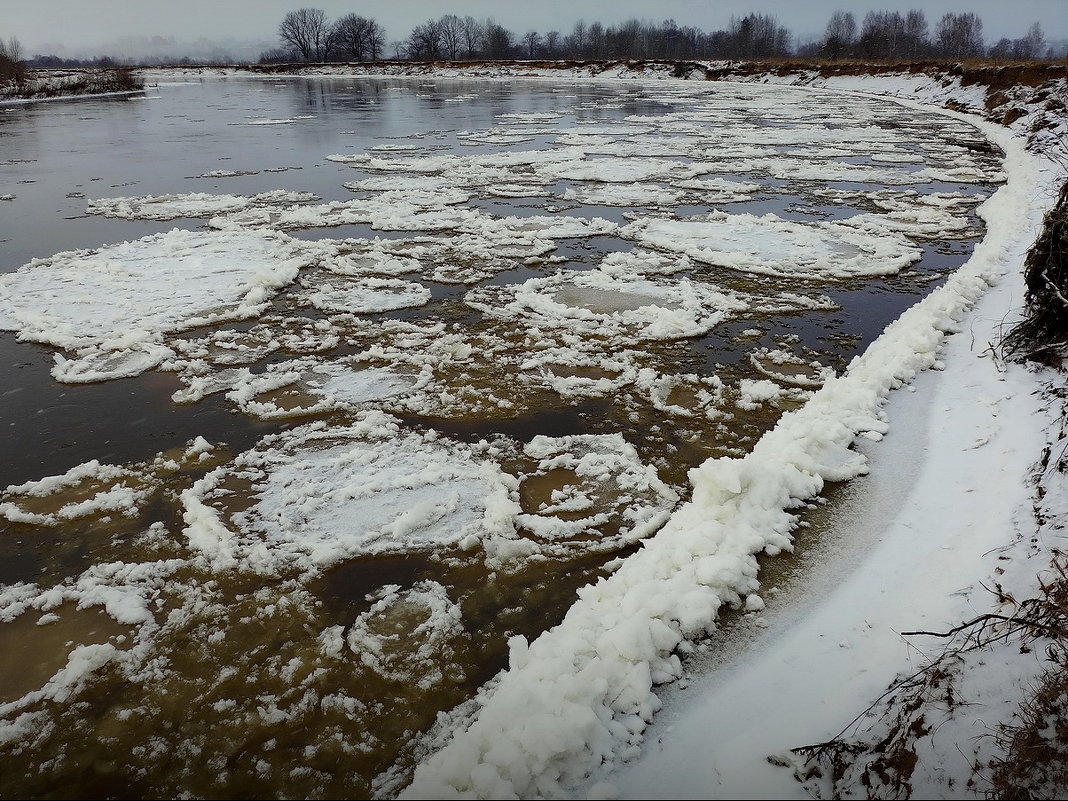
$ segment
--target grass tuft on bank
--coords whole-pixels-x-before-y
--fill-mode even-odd
[[[1032,361],[1055,367],[1061,365],[1068,352],[1068,182],[1062,188],[1056,204],[1046,215],[1041,232],[1028,253],[1025,261],[1026,305],[1026,318],[1005,337],[1002,343],[1003,354],[1008,358],[1023,361]]]

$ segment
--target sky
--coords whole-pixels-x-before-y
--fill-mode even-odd
[[[567,32],[578,18],[610,24],[633,18],[661,21],[668,18],[709,31],[725,28],[731,17],[754,12],[772,15],[803,42],[818,39],[832,11],[851,10],[859,22],[869,10],[923,8],[932,27],[944,13],[972,11],[981,16],[988,44],[1002,37],[1019,38],[1035,20],[1041,23],[1048,40],[1068,38],[1068,0],[805,0],[763,0],[756,2],[737,0],[542,0],[536,3],[477,0],[305,0],[309,6],[323,9],[331,20],[352,12],[376,19],[386,28],[388,41],[404,39],[414,25],[446,13],[494,19],[518,35],[530,30]],[[52,52],[66,57],[103,54],[134,57],[167,50],[168,55],[199,42],[195,49],[203,50],[217,43],[221,49],[260,49],[277,45],[277,25],[286,12],[301,7],[301,0],[91,0],[0,0],[0,38],[18,37],[28,55]]]

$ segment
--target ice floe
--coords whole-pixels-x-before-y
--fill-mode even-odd
[[[420,284],[402,280],[389,278],[364,277],[353,279],[335,278],[317,283],[303,296],[314,307],[325,311],[357,313],[381,312],[425,305],[431,298],[430,290]]]
[[[891,274],[896,273],[920,259],[922,251],[903,236],[862,232],[848,226],[831,223],[797,223],[784,220],[772,214],[761,216],[713,212],[705,217],[684,219],[643,219],[629,225],[620,232],[622,236],[656,249],[684,254],[699,262],[758,274],[811,279],[844,278]]]
[[[457,672],[452,663],[454,640],[471,638],[463,626],[461,608],[449,598],[447,590],[441,583],[425,579],[405,591],[398,585],[386,585],[370,597],[374,602],[370,609],[358,616],[345,633],[346,644],[362,663],[379,675],[396,682],[415,685],[426,691],[441,682],[447,672]]]
[[[312,193],[275,190],[253,195],[191,193],[154,196],[122,197],[89,199],[86,213],[122,219],[169,220],[185,217],[207,217],[254,208],[319,200],[318,196]]]
[[[30,262],[15,273],[0,276],[0,329],[16,331],[21,339],[57,346],[76,356],[73,360],[57,354],[53,375],[60,381],[85,382],[135,374],[158,364],[171,353],[164,343],[166,335],[215,322],[250,318],[262,313],[274,293],[295,279],[301,268],[315,261],[317,254],[281,233],[269,231],[221,233],[176,230],[94,250],[66,252]]]
[[[516,481],[466,447],[428,433],[404,432],[388,416],[369,412],[354,426],[327,428],[318,423],[266,439],[258,447],[239,456],[231,467],[216,469],[184,494],[186,533],[190,545],[217,569],[236,567],[270,574],[281,569],[314,570],[360,554],[404,553],[415,550],[472,549],[498,538],[515,539]],[[250,482],[255,504],[239,511],[226,512],[234,482]]]
[[[467,297],[467,303],[490,316],[517,319],[530,328],[563,328],[599,337],[614,337],[626,342],[699,336],[730,316],[747,308],[747,304],[736,296],[684,278],[679,280],[631,278],[616,278],[597,271],[563,272],[545,278],[533,278],[517,286],[494,287],[472,290]]]

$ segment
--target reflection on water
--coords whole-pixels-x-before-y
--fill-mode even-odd
[[[649,522],[687,491],[686,471],[712,456],[740,456],[829,373],[840,371],[891,321],[967,259],[973,239],[917,238],[923,259],[895,275],[829,280],[753,275],[727,266],[644,253],[619,232],[556,237],[545,250],[509,255],[513,241],[482,247],[486,231],[381,231],[369,224],[316,227],[291,232],[311,247],[355,239],[304,272],[322,284],[396,257],[391,278],[422,283],[432,295],[423,307],[355,313],[312,307],[298,288],[286,287],[259,318],[167,335],[175,356],[161,370],[91,385],[58,384],[51,376],[53,350],[0,333],[0,486],[23,485],[4,494],[0,530],[0,677],[0,726],[22,726],[0,749],[0,758],[23,767],[0,771],[0,795],[162,795],[292,797],[365,796],[394,787],[420,754],[418,737],[506,665],[508,636],[534,637],[561,620],[577,591],[639,546],[620,534],[642,522],[626,516],[646,502]],[[17,184],[17,198],[0,209],[0,272],[11,273],[34,258],[208,224],[204,218],[132,222],[85,215],[86,198],[195,193],[314,192],[324,202],[376,197],[344,188],[355,180],[397,177],[326,158],[368,152],[391,160],[551,151],[561,136],[605,140],[590,152],[599,169],[638,157],[671,159],[674,172],[708,161],[707,169],[683,181],[670,171],[648,182],[676,205],[641,206],[638,188],[577,178],[521,184],[531,173],[443,175],[474,194],[461,208],[492,218],[544,218],[512,226],[511,236],[544,236],[563,215],[622,226],[648,216],[699,219],[715,210],[806,223],[841,221],[912,201],[879,185],[837,179],[828,156],[811,159],[831,170],[824,181],[777,175],[774,160],[809,136],[814,153],[842,133],[811,114],[757,104],[767,89],[649,87],[394,79],[232,79],[161,82],[143,99],[30,105],[0,114],[0,193]],[[488,466],[514,505],[515,537],[406,552],[356,552],[320,567],[263,565],[282,539],[231,543],[203,520],[219,519],[236,529],[272,500],[272,470],[327,461],[330,447],[285,450],[318,425],[355,432],[349,458],[375,465],[368,481],[400,469],[376,437],[410,435],[430,460]],[[696,287],[716,291],[732,311],[698,335],[653,334],[617,321],[650,305],[681,316]],[[610,253],[636,258],[608,265],[648,282],[672,282],[672,297],[563,283],[541,297],[518,288],[561,271],[594,271]],[[937,154],[948,136],[874,101],[865,112],[899,154]],[[736,159],[711,147],[677,155],[716,127],[762,149]],[[990,187],[938,181],[904,187],[922,194],[986,194]],[[838,159],[852,168],[916,172],[914,163],[889,164],[857,152]],[[332,489],[311,471],[317,489],[275,517],[310,515],[317,491]],[[718,91],[732,113],[690,118],[698,98],[712,103]],[[71,471],[94,460],[115,467],[84,481]],[[564,200],[593,185],[597,206]],[[471,303],[473,289],[497,300],[495,309]],[[956,209],[979,231],[974,204]],[[743,390],[757,379],[771,383],[760,396]],[[278,463],[246,457],[256,444]],[[622,474],[637,482],[625,490],[610,484]]]

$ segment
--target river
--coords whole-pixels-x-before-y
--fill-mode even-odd
[[[0,745],[3,795],[347,797],[394,793],[429,746],[426,732],[459,724],[479,691],[507,662],[509,636],[534,638],[561,620],[579,588],[613,571],[688,497],[687,471],[709,458],[739,456],[966,259],[983,229],[974,210],[1000,179],[997,153],[969,125],[875,99],[757,85],[621,81],[159,75],[143,96],[0,106],[0,286],[0,583]]]

